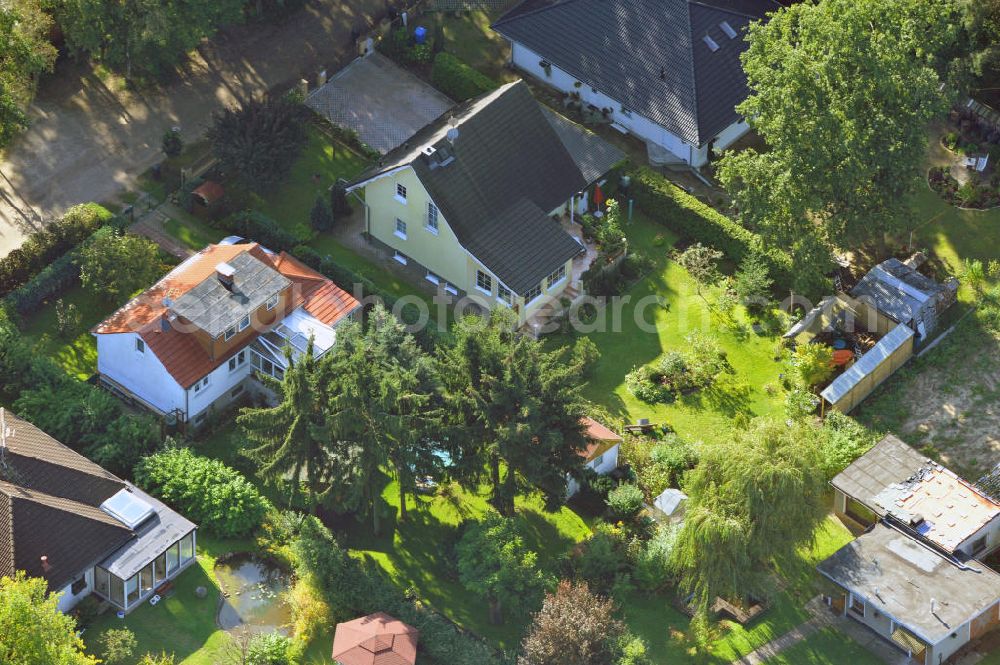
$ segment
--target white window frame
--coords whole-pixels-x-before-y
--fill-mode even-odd
[[[236,334],[236,327],[234,326],[227,329],[224,333],[223,337],[224,341],[228,341],[232,339]]]
[[[246,361],[246,349],[240,351],[233,357],[229,359],[228,363],[229,371],[234,372],[244,365]]]
[[[458,296],[458,288],[451,284],[452,283],[445,282],[444,289],[447,293]]]
[[[513,292],[502,284],[498,282],[497,289],[497,301],[509,307],[513,307],[514,297]]]
[[[405,240],[407,239],[407,222],[399,218],[395,218],[395,227],[394,234],[395,236]]]
[[[439,235],[439,210],[433,202],[428,202],[427,211],[427,222],[424,229],[426,230],[434,235]]]
[[[593,468],[596,469],[600,467],[603,463],[604,457],[603,453],[597,456],[591,463]]]
[[[408,265],[408,257],[404,254],[396,250],[394,253],[393,259],[402,265]]]
[[[546,279],[547,288],[550,289],[564,281],[566,278],[566,274],[565,265],[562,265],[551,273]],[[552,279],[557,276],[558,274],[558,279]]]
[[[238,327],[238,332],[241,332],[250,326],[250,322],[251,318],[250,315],[245,315],[240,321]]]
[[[202,394],[206,388],[210,385],[210,375],[207,375],[193,385],[193,389],[192,389],[195,395]]]
[[[526,305],[532,302],[536,299],[540,297],[542,293],[541,285],[540,284],[533,287],[526,292],[524,296],[525,304]],[[535,295],[531,295],[533,292]]]
[[[139,354],[144,354],[146,347],[145,341],[141,337],[137,336],[135,340],[135,347],[134,345],[135,351]]]
[[[632,112],[625,107],[623,105],[620,110],[620,112],[623,117],[630,118],[632,117]]]
[[[475,288],[482,293],[492,296],[493,292],[492,288],[493,284],[493,277],[484,271],[477,269],[475,281]],[[480,285],[480,277],[485,278],[484,281],[489,285],[488,289]]]
[[[440,285],[440,279],[437,275],[432,272],[428,271],[425,276],[425,279],[429,282],[435,285]]]
[[[269,311],[273,310],[277,306],[279,299],[279,295],[275,294],[266,301],[266,309]]]
[[[406,186],[401,183],[397,182],[395,184],[395,189],[394,198],[403,205],[407,205],[407,190]]]

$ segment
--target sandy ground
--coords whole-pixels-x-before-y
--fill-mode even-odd
[[[160,140],[164,130],[179,125],[187,142],[199,138],[209,124],[212,112],[233,103],[237,98],[271,89],[291,88],[303,76],[313,81],[320,70],[336,71],[354,57],[351,27],[365,24],[369,15],[384,8],[383,0],[313,0],[306,7],[280,23],[237,26],[224,31],[198,49],[183,73],[174,81],[156,90],[129,93],[110,87],[87,66],[67,59],[60,62],[54,75],[45,80],[30,113],[33,126],[3,154],[0,164],[0,257],[21,244],[24,236],[77,202],[108,200],[133,184],[138,175],[161,159]]]

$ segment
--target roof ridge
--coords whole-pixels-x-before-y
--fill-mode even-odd
[[[696,5],[704,8],[747,18],[754,20],[761,20],[761,17],[753,14],[743,12],[730,8],[716,6],[702,0],[687,0],[689,6]],[[786,8],[786,7],[775,0],[769,0],[775,4],[775,11]]]
[[[81,502],[53,495],[9,482],[0,480],[0,491],[9,497],[12,503],[16,500],[26,501],[47,507],[51,509],[69,513],[88,520],[101,523],[118,528],[130,533],[134,531],[102,510]],[[13,523],[13,506],[11,512],[11,520]]]
[[[531,0],[523,0],[509,10],[495,22],[490,25],[490,28],[495,30],[497,26],[503,23],[518,20],[522,18],[535,15],[557,7],[562,7],[571,3],[583,1],[584,0],[565,0],[557,1],[517,15],[511,18],[505,18],[517,10],[520,6]]]

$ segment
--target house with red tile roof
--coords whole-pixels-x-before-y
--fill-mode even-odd
[[[321,356],[335,344],[337,326],[360,315],[361,303],[330,280],[284,252],[276,253],[256,243],[210,245],[180,264],[153,286],[121,308],[91,330],[97,341],[99,379],[108,389],[168,419],[198,427],[213,409],[221,408],[260,384],[253,377],[263,373],[281,380],[287,367],[286,350],[293,359],[306,353],[311,339],[314,356]]]
[[[337,665],[415,665],[419,632],[415,628],[384,613],[380,612],[337,625],[333,643],[332,656]]]
[[[583,469],[589,469],[600,475],[606,475],[614,471],[618,466],[618,458],[622,437],[601,423],[589,417],[582,418],[588,445],[579,454],[582,459]],[[567,474],[567,496],[572,496],[578,492],[580,488],[579,481]]]

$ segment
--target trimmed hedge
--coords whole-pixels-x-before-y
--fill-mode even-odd
[[[483,74],[449,53],[441,52],[435,58],[431,73],[431,83],[458,103],[498,88],[498,83]]]
[[[294,234],[282,228],[277,221],[258,211],[241,211],[223,218],[218,224],[227,231],[262,244],[268,248],[277,251],[290,251],[302,240]]]
[[[713,246],[723,252],[737,264],[753,253],[759,253],[763,258],[775,283],[784,285],[792,282],[792,263],[787,254],[777,249],[765,249],[760,237],[678,187],[649,167],[640,167],[630,174],[632,182],[631,195],[638,207],[653,220],[670,228],[686,238]]]
[[[22,285],[41,270],[88,237],[101,227],[111,222],[115,215],[95,202],[73,206],[59,219],[49,224],[46,228],[29,236],[20,247],[11,251],[7,256],[0,260],[0,296],[8,294]]]

